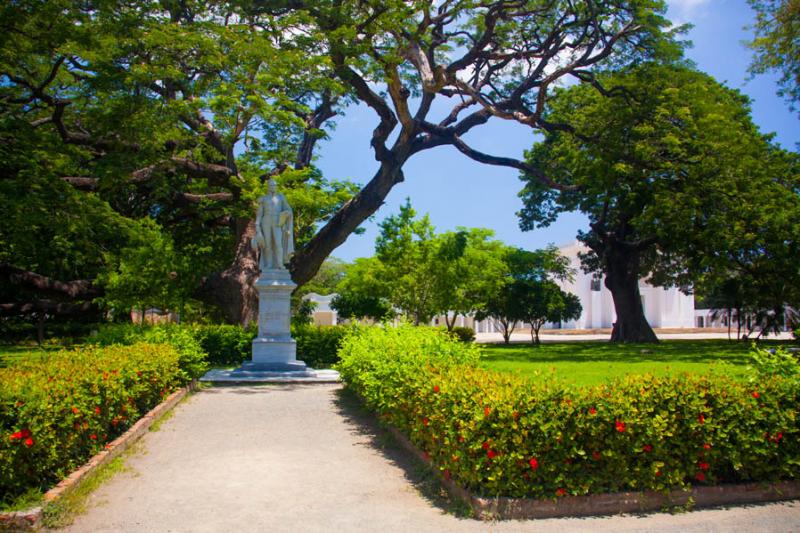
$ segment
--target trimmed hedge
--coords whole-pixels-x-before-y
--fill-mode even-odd
[[[252,342],[258,333],[255,327],[244,328],[237,325],[175,325],[141,326],[127,324],[102,327],[91,341],[100,345],[129,344],[140,341],[176,343],[179,349],[188,353],[198,364],[195,377],[203,374],[208,366],[237,366],[252,358]],[[313,368],[328,368],[338,360],[338,347],[349,328],[345,326],[292,326],[292,335],[297,344],[297,359],[305,361],[307,365]]]
[[[800,381],[773,376],[751,384],[710,377],[683,375],[670,377],[634,376],[594,388],[570,389],[551,381],[538,382],[510,374],[498,373],[476,368],[477,353],[473,347],[453,340],[439,332],[406,326],[394,329],[361,328],[343,340],[338,368],[347,385],[387,422],[401,430],[449,478],[480,495],[542,498],[633,490],[669,490],[696,484],[793,479],[800,475],[800,431],[797,414]]]
[[[181,355],[174,346],[141,343],[130,346],[92,347],[56,352],[43,359],[23,360],[8,368],[0,369],[0,502],[9,503],[17,496],[31,489],[45,490],[83,464],[169,394],[185,383],[193,371],[181,368]]]

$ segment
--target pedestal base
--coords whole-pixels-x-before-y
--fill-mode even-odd
[[[290,337],[257,337],[252,344],[252,363],[257,364],[290,364],[297,363],[296,356],[296,342]]]

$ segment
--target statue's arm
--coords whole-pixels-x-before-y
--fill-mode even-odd
[[[259,206],[257,211],[255,223],[255,235],[252,240],[251,245],[254,250],[258,250],[259,244],[264,242],[263,231],[262,233],[263,210],[263,204],[259,201]]]

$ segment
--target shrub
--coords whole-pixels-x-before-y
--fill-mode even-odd
[[[120,435],[142,415],[159,403],[163,398],[186,381],[186,373],[179,367],[181,354],[171,345],[136,344],[131,346],[91,347],[56,352],[43,359],[22,360],[8,368],[0,369],[0,501],[7,502],[32,488],[45,490],[102,449],[105,444]]]
[[[196,325],[191,327],[191,331],[207,355],[207,360],[211,365],[222,366],[239,365],[244,362],[251,359],[252,351],[252,342],[258,332],[255,327],[245,328],[238,325]]]
[[[466,343],[470,343],[475,341],[475,333],[473,329],[468,327],[454,327],[450,333],[455,336],[457,340]]]
[[[407,328],[358,330],[343,340],[338,368],[348,387],[354,390],[370,408],[409,437],[447,477],[481,495],[543,498],[631,490],[666,490],[699,484],[796,478],[800,473],[800,430],[796,414],[800,383],[774,376],[749,384],[718,378],[684,375],[668,377],[634,376],[593,388],[569,389],[551,380],[537,381],[510,374],[490,372],[477,367],[474,346],[462,344],[435,332]]]
[[[172,345],[177,351],[179,355],[179,364],[184,380],[196,379],[204,374],[208,370],[207,356],[190,327],[175,325],[139,326],[131,324],[118,324],[101,327],[95,336],[87,341],[100,346],[121,345],[130,345],[140,342],[159,344],[164,343]]]
[[[789,379],[800,379],[800,362],[796,353],[791,353],[781,346],[771,349],[760,348],[754,343],[751,349],[750,356],[751,363],[747,366],[751,374],[750,381],[758,381],[773,376],[778,376]]]
[[[329,368],[338,361],[338,351],[342,340],[350,329],[346,326],[304,326],[293,328],[292,334],[297,344],[297,359],[304,361],[310,368]]]

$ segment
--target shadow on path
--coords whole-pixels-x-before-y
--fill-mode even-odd
[[[337,413],[343,417],[352,434],[367,438],[366,445],[377,451],[387,460],[402,471],[407,482],[414,487],[421,497],[444,513],[460,518],[472,518],[471,508],[463,501],[450,495],[444,488],[429,467],[405,451],[386,429],[382,428],[374,415],[366,409],[356,395],[346,388],[341,387],[332,392],[332,403]]]

